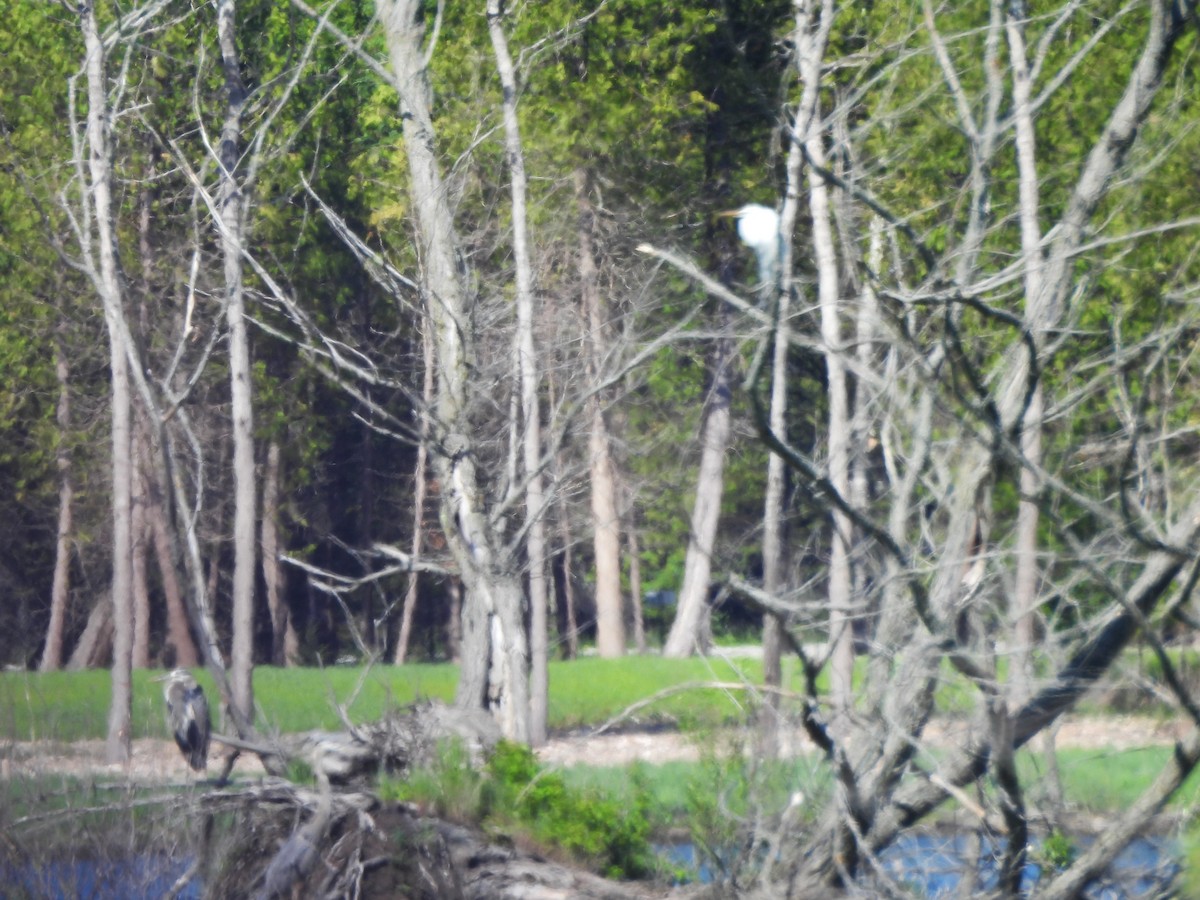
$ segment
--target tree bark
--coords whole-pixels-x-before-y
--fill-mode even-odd
[[[624,655],[626,641],[620,567],[620,526],[617,502],[617,487],[612,458],[611,443],[604,414],[602,397],[595,393],[587,402],[590,425],[588,440],[594,563],[595,567],[596,652],[605,659]],[[589,374],[594,382],[598,381],[605,350],[605,316],[598,284],[593,235],[595,223],[590,197],[590,178],[585,169],[576,169],[574,179],[576,200],[579,211],[579,269],[582,302],[587,329],[586,348]]]
[[[698,646],[706,617],[713,551],[720,518],[725,456],[731,433],[731,387],[732,343],[727,337],[717,340],[713,369],[713,383],[710,388],[702,439],[702,448],[683,581],[679,592],[676,613],[662,652],[664,657],[683,658],[703,648]]]
[[[770,594],[779,596],[784,586],[783,568],[784,526],[783,519],[786,479],[786,465],[779,453],[769,453],[764,504],[763,535],[763,589]],[[782,637],[779,622],[772,616],[764,616],[762,636],[764,685],[768,688],[763,700],[761,729],[763,752],[769,757],[774,757],[777,747],[779,696],[777,689],[782,686]],[[777,303],[778,321],[773,349],[770,403],[768,415],[771,431],[786,435],[788,343],[778,331],[787,322],[790,311],[790,252],[785,252],[781,261],[781,280]]]
[[[56,449],[56,470],[59,482],[58,503],[58,517],[54,571],[51,589],[51,610],[43,653],[39,666],[40,672],[53,671],[61,668],[67,606],[69,601],[73,522],[73,489],[71,463],[67,437],[71,426],[69,381],[70,367],[60,336],[55,339],[55,367],[59,393],[56,409],[56,423],[59,439]]]
[[[232,579],[232,643],[230,657],[232,700],[247,723],[253,722],[254,590],[257,561],[256,530],[257,486],[255,468],[251,358],[244,306],[242,244],[245,223],[246,199],[236,174],[239,162],[242,116],[247,92],[242,82],[236,39],[236,0],[217,0],[217,35],[225,78],[226,108],[218,154],[219,176],[218,205],[225,285],[225,313],[229,331],[229,350],[234,486],[234,567]]]
[[[166,641],[173,657],[166,663],[171,667],[191,668],[199,664],[199,656],[189,629],[189,619],[179,581],[177,567],[167,517],[162,498],[162,489],[155,480],[151,485],[150,504],[147,510],[166,607],[167,629]]]
[[[272,626],[272,640],[271,663],[277,666],[293,666],[299,664],[299,643],[287,600],[283,593],[284,577],[279,558],[279,526],[280,516],[279,493],[281,478],[281,447],[278,440],[271,440],[268,445],[263,475],[262,517],[260,528],[260,541],[264,582],[267,604]]]
[[[110,346],[113,550],[111,591],[114,623],[111,700],[106,741],[106,759],[112,763],[127,763],[131,750],[131,664],[133,633],[132,598],[132,411],[130,381],[130,356],[135,352],[129,341],[122,288],[118,271],[111,190],[112,162],[109,128],[108,87],[105,53],[94,4],[89,2],[79,8],[84,46],[88,101],[87,134],[90,207],[95,226],[94,255],[91,245],[83,248],[86,266],[103,305]]]
[[[562,563],[561,570],[562,599],[567,659],[576,659],[579,653],[579,629],[577,618],[574,585],[574,540],[565,492],[560,489],[555,491],[558,507],[558,516]],[[561,461],[558,468],[561,473]]]
[[[100,667],[110,661],[114,627],[111,597],[106,593],[95,601],[84,628],[65,666],[68,671],[78,671],[83,669]]]
[[[523,147],[517,113],[517,87],[516,76],[502,22],[504,7],[502,0],[487,0],[486,8],[489,31],[502,88],[506,154],[511,182],[513,253],[516,277],[517,349],[523,427],[522,452],[525,485],[526,531],[525,543],[528,572],[530,615],[530,685],[529,736],[531,744],[538,747],[545,742],[548,701],[548,595],[546,573],[545,501],[541,457],[542,432],[539,405],[540,378],[534,336],[535,299],[527,220],[527,182]]]
[[[426,312],[433,330],[437,363],[434,466],[439,480],[441,522],[465,589],[460,677],[456,702],[465,707],[492,706],[508,738],[523,742],[529,741],[529,659],[523,619],[525,597],[513,559],[502,553],[498,537],[486,511],[475,458],[472,427],[467,415],[469,368],[475,352],[474,298],[468,294],[465,266],[438,164],[429,100],[431,93],[424,57],[422,4],[416,0],[384,0],[379,9],[401,105],[402,122],[427,302]]]
[[[151,603],[148,558],[151,535],[150,525],[147,515],[147,499],[149,491],[149,461],[144,416],[136,413],[134,417],[133,458],[134,488],[131,524],[132,536],[132,587],[134,624],[132,654],[132,665],[136,670],[150,667],[150,631]]]
[[[834,13],[832,0],[823,0],[818,10],[816,2],[797,5],[796,38],[796,66],[804,87],[794,129],[809,162],[809,212],[811,216],[814,260],[817,271],[821,342],[826,361],[828,410],[828,430],[826,438],[829,484],[843,499],[849,495],[849,449],[850,427],[849,400],[840,318],[840,279],[831,218],[829,188],[820,170],[827,164],[821,122],[820,88],[825,52]],[[831,699],[836,713],[848,712],[853,702],[852,683],[854,665],[851,592],[850,551],[853,525],[844,511],[836,507],[832,509],[828,577],[829,639],[831,646]]]
[[[629,570],[631,613],[634,632],[634,645],[638,655],[643,655],[647,652],[642,594],[642,585],[640,565],[640,553],[636,527],[631,521],[626,530],[629,559]]]
[[[401,622],[394,654],[394,664],[399,665],[404,664],[408,651],[419,592],[419,576],[415,566],[420,557],[424,538],[425,507],[427,494],[427,472],[429,428],[429,412],[434,402],[434,371],[433,342],[429,330],[422,331],[423,362],[424,368],[422,398],[423,407],[419,415],[417,457],[414,469],[413,528],[410,555],[415,567],[409,574],[402,606]]]
[[[149,572],[147,562],[149,532],[147,526],[144,506],[140,498],[134,500],[131,527],[134,536],[132,550],[132,609],[134,622],[131,657],[131,664],[134,669],[144,669],[150,666],[149,646],[150,640],[150,620],[151,600],[148,578]]]
[[[1019,476],[1019,499],[1015,544],[1014,592],[1009,612],[1014,630],[1013,691],[1016,702],[1022,702],[1031,695],[1033,688],[1031,661],[1039,583],[1038,541],[1039,513],[1037,498],[1040,483],[1035,470],[1041,466],[1042,391],[1039,386],[1034,392],[1024,417],[1020,441],[1025,462]],[[1028,303],[1040,295],[1042,288],[1041,228],[1039,218],[1040,193],[1032,103],[1032,67],[1026,55],[1025,27],[1026,11],[1023,0],[1013,0],[1007,8],[1006,26],[1012,75],[1013,118],[1018,176],[1019,216],[1025,296]]]

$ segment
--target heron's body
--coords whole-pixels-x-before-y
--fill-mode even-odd
[[[724,214],[736,218],[738,235],[742,242],[755,252],[758,262],[759,287],[778,282],[778,268],[782,250],[779,230],[780,218],[775,210],[759,204],[748,204],[737,209]]]
[[[206,768],[211,727],[208,704],[202,689],[187,670],[177,669],[165,677],[164,696],[167,708],[167,722],[177,744],[193,770],[199,771]]]

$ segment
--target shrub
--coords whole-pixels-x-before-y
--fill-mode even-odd
[[[655,860],[649,840],[653,823],[650,809],[649,792],[635,772],[633,802],[619,801],[596,790],[570,788],[560,774],[542,769],[529,747],[502,741],[495,749],[482,773],[471,766],[469,754],[459,741],[442,744],[431,766],[408,773],[403,779],[386,779],[379,787],[385,800],[412,802],[445,818],[519,832],[546,848],[558,848],[577,861],[592,865],[609,878],[641,877],[653,871]]]
[[[1071,865],[1077,855],[1077,849],[1073,841],[1065,833],[1055,828],[1048,834],[1032,854],[1033,861],[1043,868],[1055,872],[1063,871]]]
[[[541,769],[531,750],[523,745],[500,742],[486,767],[490,777],[485,786],[485,818],[524,828],[536,842],[565,849],[573,858],[593,864],[608,877],[638,877],[649,873],[654,865],[649,839],[652,825],[647,791],[635,781],[632,804],[626,805],[597,791],[570,789],[559,774]]]
[[[381,797],[386,801],[411,802],[442,818],[463,823],[473,823],[481,820],[484,775],[472,765],[469,751],[460,740],[447,740],[440,743],[430,765],[409,771],[402,779],[386,776],[381,778],[379,789]]]

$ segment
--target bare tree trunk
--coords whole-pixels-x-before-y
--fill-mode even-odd
[[[102,666],[110,659],[114,628],[111,598],[107,593],[96,599],[84,628],[66,664],[67,671],[75,671]]]
[[[164,431],[163,440],[164,453],[159,469],[159,480],[168,482],[179,527],[182,556],[185,562],[183,571],[191,585],[186,593],[189,617],[195,625],[195,637],[201,641],[200,650],[203,659],[210,671],[225,674],[225,658],[219,642],[211,598],[216,597],[216,586],[219,574],[219,565],[215,559],[209,559],[207,574],[204,556],[196,526],[198,510],[194,508],[184,483],[172,437]],[[188,426],[186,413],[180,411],[175,415],[181,420],[194,457],[200,459],[200,449]],[[175,559],[175,554],[172,550],[176,534],[165,522],[158,537]]]
[[[592,516],[594,561],[596,573],[595,587],[597,651],[601,657],[610,658],[624,655],[626,641],[620,575],[620,526],[610,440],[600,395],[594,395],[588,399],[590,490]],[[590,179],[585,169],[575,171],[575,190],[579,216],[579,269],[582,302],[588,334],[585,344],[588,357],[588,371],[593,380],[597,380],[605,351],[605,316],[598,284],[593,237],[595,222],[590,197]]]
[[[777,453],[769,453],[764,504],[763,537],[763,588],[768,594],[779,595],[784,586],[784,531],[783,516],[785,499],[786,467],[783,458]],[[762,636],[764,684],[768,689],[763,699],[761,730],[761,744],[764,754],[773,759],[777,749],[779,698],[778,689],[782,684],[782,637],[779,622],[772,616],[764,616]],[[788,342],[778,330],[786,325],[790,311],[790,252],[786,252],[781,261],[781,288],[777,302],[778,322],[773,350],[770,403],[768,415],[771,430],[777,434],[786,434]]]
[[[503,550],[486,512],[473,450],[473,430],[467,418],[468,374],[475,350],[474,298],[468,295],[465,266],[438,164],[425,58],[422,4],[417,0],[383,0],[379,9],[402,107],[402,121],[425,288],[438,365],[435,447],[434,465],[440,482],[441,522],[467,592],[464,604],[460,675],[456,703],[466,707],[492,706],[507,738],[527,743],[530,735],[528,665],[529,659],[523,619],[524,594],[515,563]]]
[[[428,457],[429,411],[432,407],[434,396],[434,370],[433,341],[429,329],[422,331],[422,340],[424,371],[422,397],[423,407],[420,418],[416,462],[414,470],[413,529],[410,556],[415,568],[409,574],[402,606],[401,623],[393,660],[396,665],[403,665],[407,655],[418,598],[419,576],[415,566],[420,557],[424,536],[424,518],[427,490],[426,474]]]
[[[591,503],[595,570],[596,638],[597,654],[603,658],[619,657],[625,653],[625,635],[623,601],[620,580],[620,550],[619,517],[615,500],[615,483],[607,427],[598,397],[591,397],[588,402],[591,422],[588,445],[590,466],[589,484]]]
[[[172,649],[172,658],[169,662],[169,666],[189,668],[198,665],[199,657],[189,629],[188,616],[179,582],[174,553],[171,544],[171,537],[161,494],[161,488],[154,482],[151,489],[150,502],[147,512],[165,599],[167,623],[167,645]]]
[[[1010,672],[1014,702],[1024,702],[1033,693],[1035,678],[1032,666],[1032,653],[1036,638],[1036,620],[1040,583],[1038,552],[1038,533],[1040,514],[1036,498],[1042,484],[1034,469],[1041,464],[1041,424],[1043,397],[1040,387],[1033,392],[1021,438],[1021,451],[1027,463],[1022,467],[1018,481],[1020,496],[1016,526],[1014,590],[1010,610],[1014,632],[1013,647],[1014,655]]]
[[[359,543],[368,547],[374,533],[375,505],[374,477],[375,459],[373,430],[365,423],[361,423],[358,429],[357,468],[357,486],[358,492],[357,513],[355,526]],[[378,638],[374,602],[378,586],[374,585],[361,593],[360,605],[356,616],[350,612],[349,617],[358,619],[359,623],[356,627],[359,636],[355,643],[370,659],[378,659],[382,655],[383,645]],[[370,571],[370,564],[362,559],[359,564],[364,575]],[[369,313],[364,313],[366,330],[370,331]]]
[[[795,134],[789,144],[786,171],[786,191],[780,215],[780,253],[772,361],[770,403],[767,415],[770,432],[783,437],[787,435],[787,386],[791,301],[794,288],[793,269],[793,238],[803,192],[803,155],[798,138]],[[770,452],[764,506],[763,545],[763,588],[769,594],[779,596],[785,585],[783,552],[785,543],[784,510],[786,499],[786,464],[779,452]],[[772,758],[778,750],[779,689],[782,685],[782,628],[775,616],[765,615],[763,623],[763,681],[768,690],[763,700],[761,730],[761,746],[764,754]],[[814,100],[806,94],[803,99]]]
[[[90,207],[95,227],[95,262],[89,233],[82,248],[86,266],[103,304],[110,345],[112,424],[112,502],[113,528],[112,595],[114,623],[111,700],[105,756],[110,763],[127,763],[131,749],[131,662],[133,633],[132,598],[132,434],[132,411],[130,381],[130,356],[135,352],[129,341],[122,290],[117,265],[111,191],[112,165],[105,52],[94,5],[85,2],[79,9],[85,52],[85,69],[88,97],[87,132]]]
[[[574,544],[568,507],[565,492],[559,489],[555,493],[559,510],[559,530],[562,547],[562,599],[565,617],[566,659],[577,659],[579,650],[578,641],[579,635],[575,601],[573,565],[574,556],[573,551]],[[563,469],[560,463],[559,470]]]
[[[463,617],[462,591],[461,580],[452,577],[446,584],[446,592],[449,603],[447,634],[447,657],[456,664],[461,662],[462,650],[462,633]]]
[[[501,21],[504,14],[503,0],[487,0],[488,26],[502,88],[506,153],[511,180],[513,252],[516,275],[517,349],[523,424],[522,442],[526,509],[526,556],[529,569],[530,637],[530,685],[529,738],[533,747],[545,743],[548,699],[548,597],[546,574],[545,502],[541,458],[541,431],[539,401],[539,373],[534,336],[535,302],[532,265],[528,243],[527,205],[527,184],[523,148],[516,109],[517,91],[516,75]]]
[[[56,422],[59,438],[56,450],[56,469],[59,481],[59,508],[54,571],[51,590],[51,609],[44,650],[39,666],[40,671],[52,671],[61,668],[66,614],[70,591],[70,571],[72,551],[73,513],[73,490],[71,464],[67,437],[71,424],[69,383],[70,367],[60,336],[55,342],[55,367],[59,393],[56,409]]]
[[[797,5],[796,40],[796,64],[804,89],[799,114],[807,117],[796,122],[795,129],[809,163],[809,209],[812,219],[812,241],[818,280],[821,340],[825,353],[829,410],[827,439],[828,477],[832,487],[843,499],[849,495],[849,450],[850,428],[848,388],[844,361],[839,308],[840,280],[831,217],[829,191],[824,175],[816,170],[827,165],[821,122],[819,93],[824,57],[834,12],[832,0],[823,0],[818,11],[816,2]],[[853,525],[844,511],[836,507],[832,510],[828,582],[829,638],[831,645],[831,694],[835,712],[844,713],[852,706],[853,646],[850,557]]]
[[[716,344],[713,383],[710,389],[703,431],[701,456],[682,586],[679,593],[676,614],[662,652],[665,657],[687,657],[702,647],[698,646],[706,619],[713,549],[720,518],[725,456],[731,435],[730,378],[732,343],[728,338],[720,338]]]
[[[1024,702],[1033,692],[1031,661],[1039,582],[1037,547],[1038,543],[1039,511],[1036,498],[1040,485],[1035,471],[1041,463],[1042,393],[1040,385],[1034,391],[1025,414],[1021,438],[1021,451],[1025,458],[1019,477],[1019,496],[1015,556],[1015,581],[1010,613],[1014,627],[1014,656],[1011,677],[1016,702]],[[1013,117],[1018,170],[1019,214],[1023,259],[1025,296],[1029,303],[1042,292],[1041,228],[1039,218],[1040,195],[1036,157],[1036,137],[1033,120],[1032,67],[1026,55],[1025,28],[1026,10],[1024,0],[1014,0],[1009,4],[1006,27],[1012,71]]]
[[[631,610],[634,632],[634,641],[636,650],[639,655],[644,655],[647,649],[644,620],[644,612],[642,598],[642,584],[640,568],[640,553],[636,527],[631,522],[626,530],[629,559],[629,571]]]
[[[227,103],[218,156],[220,175],[218,206],[224,267],[226,318],[228,323],[234,483],[234,566],[232,580],[232,642],[230,660],[232,700],[248,724],[254,719],[253,682],[254,590],[257,561],[256,530],[256,494],[250,349],[245,317],[241,251],[247,202],[235,173],[238,167],[242,116],[246,93],[240,74],[240,63],[236,42],[236,0],[217,0],[217,35],[223,63]]]
[[[131,520],[132,542],[132,561],[131,566],[134,628],[133,629],[132,668],[144,669],[149,667],[150,619],[150,609],[151,605],[147,561],[149,549],[150,528],[146,513],[146,500],[148,492],[146,441],[142,418],[139,414],[135,419],[133,468],[134,474],[134,491]]]
[[[260,543],[267,604],[272,626],[271,663],[277,666],[292,666],[298,664],[298,640],[287,601],[283,594],[283,573],[279,558],[279,491],[281,479],[281,448],[278,440],[271,440],[268,445],[263,477],[262,518],[260,528]]]
[[[133,459],[134,473],[132,570],[133,574],[134,635],[132,657],[134,669],[148,668],[150,664],[150,636],[151,602],[148,559],[152,534],[149,514],[150,496],[153,489],[153,409],[144,401],[133,408]],[[141,270],[140,289],[130,297],[133,302],[132,318],[136,324],[136,338],[139,348],[145,347],[148,330],[148,303],[152,290],[153,253],[151,244],[152,198],[153,185],[157,183],[153,167],[154,154],[152,150],[146,154],[150,162],[138,198],[138,250]]]

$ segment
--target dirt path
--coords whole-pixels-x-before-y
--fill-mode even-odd
[[[566,766],[585,764],[597,766],[624,765],[637,761],[653,763],[674,760],[696,760],[700,754],[698,739],[686,734],[670,731],[654,733],[634,733],[572,736],[553,740],[537,753],[542,762]],[[1187,730],[1186,722],[1135,716],[1108,716],[1104,717],[1067,717],[1060,725],[1056,738],[1059,748],[1125,750],[1143,747],[1169,745],[1183,736]],[[934,723],[927,731],[926,739],[935,746],[950,746],[965,741],[966,727],[952,722]],[[799,731],[784,736],[780,746],[784,754],[815,753],[816,747]],[[736,746],[736,734],[703,736],[708,746],[719,748]]]
[[[126,774],[137,782],[185,781],[193,776],[172,741],[145,739],[133,743],[133,759],[128,767],[103,764],[105,742],[96,740],[67,743],[41,742],[0,743],[0,779],[19,778],[41,775],[101,776],[116,777]],[[699,738],[686,734],[662,730],[651,732],[630,732],[598,735],[576,734],[555,738],[537,752],[540,759],[550,765],[622,766],[637,761],[656,763],[678,760],[696,760],[700,754]],[[1171,744],[1186,732],[1186,722],[1135,716],[1072,717],[1062,721],[1057,738],[1058,747],[1116,751]],[[934,745],[945,746],[955,745],[965,736],[961,726],[943,722],[930,728],[926,738]],[[814,753],[814,747],[799,733],[788,736],[781,748],[787,753]],[[235,771],[244,777],[262,775],[262,767],[254,756],[245,753],[237,762]],[[726,735],[704,735],[706,746],[733,749],[738,735],[732,732]]]

